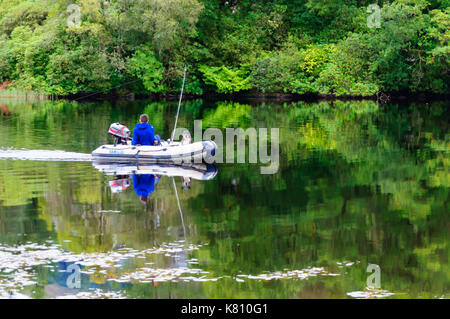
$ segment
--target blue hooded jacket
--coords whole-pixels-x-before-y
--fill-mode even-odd
[[[133,145],[154,145],[155,138],[154,133],[154,127],[151,125],[147,123],[138,123],[135,128],[133,132],[132,146]]]

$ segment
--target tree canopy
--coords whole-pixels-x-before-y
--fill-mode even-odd
[[[380,1],[374,6],[373,1],[277,0],[271,1],[251,0],[218,1],[212,0],[73,0],[0,0],[0,83],[10,81],[20,89],[60,95],[99,91],[108,92],[124,83],[136,81],[125,89],[138,93],[172,93],[178,91],[184,64],[188,67],[187,93],[196,94],[207,92],[232,93],[241,91],[330,94],[341,95],[372,95],[380,91],[398,91],[448,93],[449,73],[449,31],[450,11],[448,0],[406,0]]]

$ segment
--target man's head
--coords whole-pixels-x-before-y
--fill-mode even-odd
[[[149,118],[147,114],[142,114],[140,117],[140,122],[143,123],[148,123]]]

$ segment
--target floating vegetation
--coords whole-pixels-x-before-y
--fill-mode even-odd
[[[118,282],[124,282],[154,280],[163,281],[180,279],[184,280],[198,276],[198,280],[202,281],[207,273],[199,269],[191,269],[175,265],[168,269],[144,267],[130,273],[123,270],[128,260],[141,258],[145,259],[152,255],[161,255],[167,258],[175,258],[179,255],[199,249],[202,245],[187,244],[182,240],[143,250],[138,250],[130,248],[122,248],[116,251],[97,253],[86,253],[76,254],[63,250],[61,246],[55,244],[51,245],[42,245],[31,243],[14,247],[0,245],[0,298],[20,298],[26,296],[21,292],[26,286],[38,285],[37,267],[47,268],[52,272],[68,272],[67,270],[58,268],[56,263],[75,264],[82,268],[81,274],[93,276],[103,276]],[[115,298],[121,296],[116,292],[101,292],[97,290],[93,292],[81,292],[61,297],[88,298]],[[190,277],[181,277],[189,273]],[[148,261],[147,265],[154,264]]]
[[[390,292],[386,290],[366,288],[366,290],[362,291],[355,291],[347,293],[348,296],[359,299],[381,298],[383,298],[395,295],[395,293]]]
[[[184,281],[216,281],[223,277],[210,278],[206,277],[209,272],[198,269],[192,269],[185,267],[181,267],[169,269],[158,269],[145,267],[139,269],[135,271],[122,276],[116,279],[111,279],[109,280],[120,282],[137,282],[141,283],[160,282],[169,281],[173,282]]]
[[[100,289],[95,289],[95,290],[87,292],[80,292],[76,294],[71,295],[57,296],[56,299],[123,299],[127,298],[120,293],[121,292],[111,291],[103,291]]]
[[[339,274],[330,272],[322,267],[311,267],[306,269],[296,270],[280,271],[269,273],[265,273],[258,275],[246,275],[240,274],[236,276],[236,280],[242,282],[242,278],[261,280],[268,280],[291,279],[298,279],[302,280],[312,278],[310,277],[325,276],[339,276]]]
[[[45,268],[52,272],[68,272],[68,270],[58,268],[57,263],[68,265],[74,264],[79,266],[83,275],[94,278],[103,277],[103,282],[132,283],[187,282],[196,282],[217,281],[224,278],[231,278],[239,283],[248,280],[259,280],[263,281],[293,279],[306,280],[310,278],[322,276],[339,276],[340,274],[332,272],[323,267],[313,267],[297,270],[284,269],[283,271],[267,272],[255,275],[247,274],[239,274],[234,277],[226,276],[218,276],[198,267],[198,258],[187,258],[187,253],[197,250],[204,245],[193,245],[181,240],[174,242],[166,243],[159,246],[141,250],[124,247],[114,251],[95,253],[84,253],[76,254],[64,250],[58,244],[44,245],[30,243],[14,247],[0,245],[0,298],[24,298],[28,297],[23,293],[24,287],[38,285],[37,267]],[[71,291],[55,297],[60,298],[124,298],[121,292],[88,287],[87,291]],[[164,268],[147,259],[152,256],[158,255],[172,260],[171,264]],[[345,262],[345,266],[350,266],[353,262]],[[143,264],[135,261],[140,259],[144,259]],[[131,262],[132,268],[127,266],[133,259],[135,263]]]

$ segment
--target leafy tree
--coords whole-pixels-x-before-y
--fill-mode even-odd
[[[379,1],[381,20],[380,28],[369,28],[367,7],[372,1],[340,0],[336,1],[288,0],[265,1],[259,0],[224,1],[202,0],[118,0],[111,1],[79,0],[74,3],[80,7],[81,25],[68,26],[67,2],[44,0],[0,0],[0,81],[13,81],[16,88],[55,94],[101,91],[108,92],[126,83],[141,79],[142,83],[121,87],[120,93],[132,91],[143,93],[173,93],[179,90],[183,67],[188,66],[189,76],[186,88],[190,94],[200,94],[210,91],[221,93],[237,92],[253,88],[260,92],[371,95],[378,91],[400,91],[448,93],[449,69],[448,24],[450,14],[448,1],[415,1],[407,0]],[[67,73],[57,68],[66,66]],[[146,67],[145,60],[153,66]]]
[[[157,59],[154,53],[150,50],[138,50],[129,61],[129,68],[131,73],[141,79],[143,84],[145,88],[148,92],[153,93],[160,92],[164,90],[164,86],[160,85],[162,80],[163,80],[164,70],[162,63]]]
[[[229,93],[238,92],[243,90],[247,90],[251,89],[250,81],[248,75],[248,70],[245,66],[240,69],[229,68],[225,66],[213,67],[203,65],[199,67],[199,71],[203,73],[203,78],[206,84],[215,86],[218,93]]]

